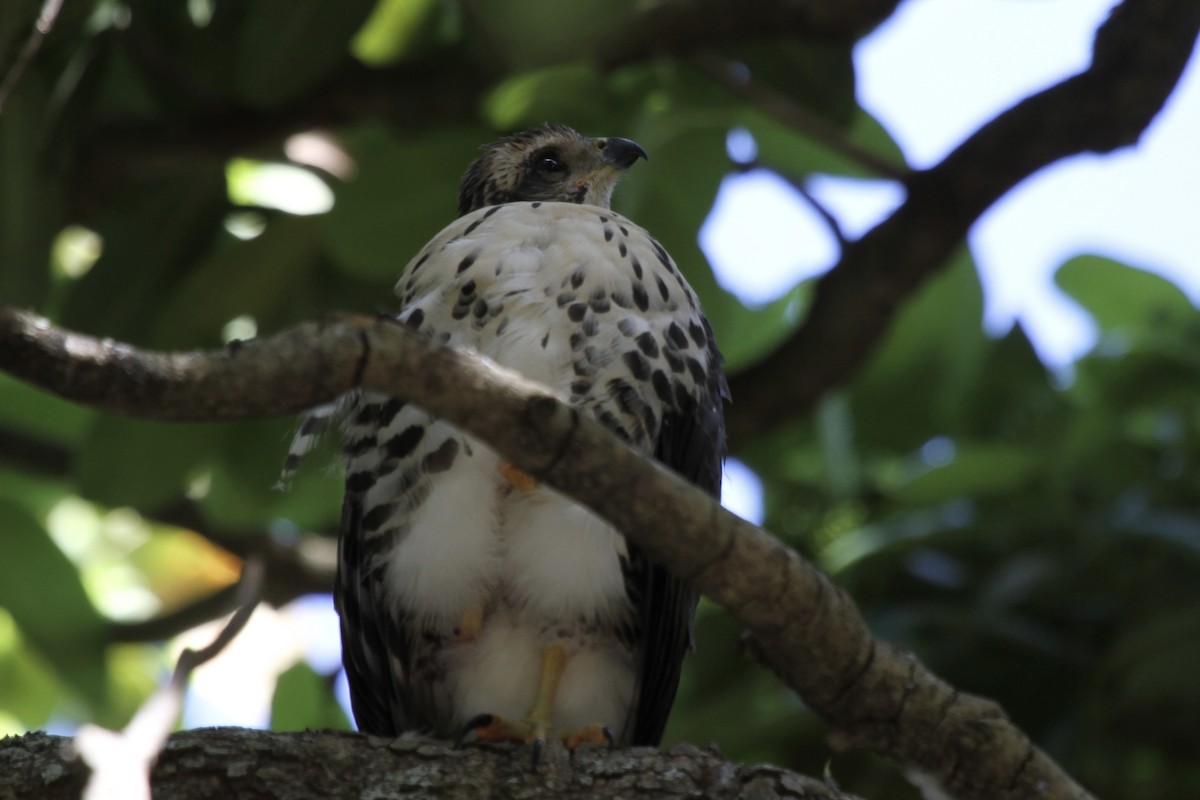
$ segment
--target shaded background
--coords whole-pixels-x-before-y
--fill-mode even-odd
[[[664,242],[699,293],[735,375],[804,322],[814,274],[836,263],[842,236],[857,237],[904,198],[894,174],[933,163],[992,113],[1087,63],[1087,42],[1108,3],[988,1],[968,15],[946,0],[883,3],[854,30],[712,42],[696,55],[671,55],[670,30],[648,36],[630,2],[347,0],[343,2],[69,2],[0,116],[0,296],[75,329],[159,349],[213,347],[332,310],[391,310],[390,286],[409,257],[454,215],[456,181],[480,145],[502,132],[549,120],[639,141],[652,155],[620,187],[613,204]],[[815,408],[769,420],[770,436],[733,443],[731,504],[816,561],[859,601],[876,635],[904,645],[959,688],[998,699],[1023,729],[1101,797],[1174,798],[1200,793],[1200,404],[1200,317],[1197,313],[1197,157],[1179,119],[1197,119],[1194,68],[1166,114],[1133,153],[1064,165],[1076,189],[1046,173],[1021,186],[982,220],[951,263],[911,298],[864,370]],[[174,426],[115,418],[59,401],[0,376],[0,730],[71,730],[82,720],[119,727],[166,673],[180,647],[207,634],[188,630],[219,612],[246,553],[266,553],[269,600],[232,651],[198,675],[186,724],[238,721],[285,729],[347,725],[335,697],[337,653],[327,595],[341,484],[331,452],[314,456],[289,493],[273,488],[294,421]],[[771,676],[737,656],[738,624],[706,603],[667,741],[713,742],[736,761],[769,761],[835,780],[863,796],[916,797],[894,766],[865,754],[830,754],[823,724]],[[0,7],[0,71],[12,65],[41,3],[11,0]],[[1077,11],[1066,38],[1044,15],[1067,4]],[[744,97],[745,85],[769,92],[768,104]],[[1014,246],[1055,240],[1040,252]]]

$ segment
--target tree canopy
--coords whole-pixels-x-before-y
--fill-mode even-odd
[[[831,576],[857,603],[875,636],[906,649],[957,688],[998,700],[1018,727],[1099,797],[1173,798],[1200,793],[1200,478],[1200,315],[1179,288],[1149,272],[1085,251],[1061,265],[1055,280],[1100,326],[1099,343],[1065,375],[1047,370],[1018,326],[994,339],[982,332],[982,289],[964,233],[996,199],[1041,167],[1071,155],[1133,145],[1171,91],[1195,44],[1200,8],[1188,0],[1125,0],[1098,34],[1091,68],[1003,112],[932,169],[911,172],[885,130],[857,104],[851,47],[894,11],[897,1],[743,3],[384,0],[338,2],[101,0],[64,4],[31,39],[42,2],[10,0],[0,8],[0,299],[45,315],[54,325],[160,352],[215,348],[334,312],[394,310],[391,286],[407,259],[454,216],[456,182],[481,145],[501,133],[550,120],[638,141],[650,154],[618,187],[613,206],[662,240],[698,292],[726,357],[734,401],[729,410],[731,451],[764,481],[766,528]],[[318,457],[286,493],[275,488],[293,419],[179,423],[130,418],[59,398],[0,373],[0,727],[11,732],[88,721],[121,727],[164,674],[164,640],[225,611],[241,557],[261,553],[267,566],[264,598],[275,606],[329,588],[341,482]],[[772,303],[750,308],[719,286],[696,239],[725,175],[753,168],[773,170],[801,190],[818,173],[901,182],[906,200],[891,217],[856,241],[844,241],[838,266]],[[785,685],[742,655],[737,620],[705,602],[667,741],[717,744],[728,758],[824,775],[863,797],[919,797],[897,765],[865,751],[830,749],[830,729]],[[329,699],[331,681],[300,661],[278,681],[274,724],[283,729],[348,725]],[[266,204],[252,186],[280,165],[323,205]],[[758,145],[753,164],[730,159],[725,140],[740,128]]]

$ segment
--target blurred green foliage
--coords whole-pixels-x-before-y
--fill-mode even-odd
[[[733,164],[724,151],[728,131],[742,127],[756,139],[759,164],[798,182],[815,173],[868,176],[864,167],[730,94],[685,61],[662,57],[601,69],[599,57],[635,10],[634,2],[555,5],[543,0],[469,8],[449,0],[352,2],[98,0],[70,5],[0,117],[0,298],[40,310],[62,325],[159,349],[210,347],[337,309],[392,309],[390,285],[411,254],[454,215],[456,180],[479,146],[502,131],[548,120],[638,140],[653,156],[623,183],[615,205],[661,238],[697,288],[734,372],[770,350],[801,323],[811,287],[802,284],[775,303],[752,309],[718,287],[695,236]],[[982,292],[970,253],[965,250],[912,298],[867,367],[812,414],[776,421],[776,436],[732,445],[765,484],[768,527],[831,573],[860,603],[876,635],[907,647],[957,687],[999,699],[1021,727],[1100,796],[1151,799],[1200,795],[1200,422],[1200,315],[1177,288],[1151,274],[1089,254],[1070,260],[1058,273],[1059,286],[1090,312],[1101,332],[1097,346],[1067,374],[1049,374],[1019,327],[994,340],[981,333]],[[84,719],[121,725],[163,676],[170,659],[160,647],[112,643],[113,621],[169,611],[225,585],[235,574],[227,554],[173,524],[181,504],[195,509],[194,529],[226,538],[337,527],[339,478],[318,467],[302,474],[289,494],[273,490],[292,421],[231,425],[168,425],[115,418],[63,402],[0,375],[0,728],[68,727]],[[667,739],[717,743],[734,760],[770,761],[820,776],[830,758],[822,725],[788,689],[737,655],[738,624],[707,603]],[[855,102],[851,42],[742,42],[727,48],[760,81],[885,160],[902,163],[897,147]],[[331,209],[290,214],[230,184],[234,157],[304,169],[330,187]],[[461,83],[473,96],[426,103],[415,121],[405,98],[341,103],[325,90],[359,78],[459,73],[488,75]],[[330,702],[330,681],[299,662],[280,678],[271,721],[284,728],[346,724]],[[866,753],[833,755],[830,770],[842,786],[866,796],[915,797],[896,767]],[[285,138],[320,127],[352,162],[347,170],[288,161]],[[0,73],[8,68],[41,3],[24,0],[0,5]]]

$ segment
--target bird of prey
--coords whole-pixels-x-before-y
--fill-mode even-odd
[[[533,742],[535,757],[548,736],[574,746],[583,742],[658,745],[676,692],[682,660],[689,647],[696,595],[595,514],[506,462],[480,441],[402,399],[363,392],[312,413],[291,447],[287,466],[292,468],[329,421],[342,418],[346,479],[335,596],[353,710],[360,731],[385,736],[415,730],[440,737]],[[459,192],[459,217],[431,240],[404,269],[397,285],[400,322],[442,343],[478,353],[550,387],[634,448],[660,461],[712,495],[718,495],[725,446],[722,404],[728,392],[715,340],[694,293],[663,247],[644,229],[609,209],[617,178],[646,152],[634,142],[619,138],[588,138],[562,125],[547,125],[504,138],[486,147],[465,173]]]

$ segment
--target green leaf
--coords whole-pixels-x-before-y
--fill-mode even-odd
[[[97,418],[80,449],[76,469],[81,495],[92,501],[111,506],[130,505],[147,512],[157,509],[182,496],[186,490],[188,478],[209,458],[219,438],[222,427],[214,424],[152,422],[102,415]]]
[[[384,66],[419,57],[439,45],[449,44],[461,34],[460,10],[457,4],[443,0],[379,0],[370,17],[356,35],[351,44],[352,53],[369,66]]]
[[[40,74],[30,69],[7,100],[0,123],[0,230],[0,296],[5,302],[37,308],[43,301],[49,285],[49,263],[50,245],[60,225],[59,175],[49,169],[44,148],[44,107],[47,101],[47,93]]]
[[[81,440],[95,412],[19,381],[5,374],[0,374],[0,427],[16,430],[57,445],[71,445]]]
[[[443,227],[453,220],[457,203],[457,188],[464,169],[493,134],[481,128],[457,128],[414,139],[399,140],[383,127],[363,127],[346,136],[344,143],[358,165],[357,176],[335,188],[335,207],[321,218],[321,235],[327,251],[344,274],[360,279],[393,284],[409,260]]]
[[[1055,275],[1055,281],[1063,290],[1084,307],[1104,331],[1130,334],[1183,320],[1196,318],[1197,310],[1178,287],[1163,277],[1100,256],[1089,255],[1073,258],[1059,268]]]
[[[352,726],[334,697],[332,678],[319,676],[305,662],[300,662],[280,675],[273,695],[270,729],[277,731],[293,731],[311,729],[349,730]]]
[[[350,41],[366,20],[375,4],[375,0],[341,0],[337,2],[311,2],[297,3],[292,0],[253,0],[246,10],[235,47],[237,68],[234,89],[238,98],[251,105],[267,108],[283,107],[320,82],[340,63],[348,61]]]
[[[0,498],[0,551],[6,555],[0,559],[0,607],[4,607],[16,622],[25,638],[42,653],[64,679],[76,688],[92,705],[102,705],[107,681],[104,647],[105,624],[89,600],[75,567],[32,516],[14,502]]]
[[[484,113],[490,125],[499,130],[516,130],[550,120],[571,125],[585,132],[591,127],[602,125],[604,120],[611,117],[613,104],[607,90],[607,84],[598,68],[590,63],[575,63],[515,74],[502,81],[484,100]],[[606,131],[597,131],[596,135],[606,135]]]
[[[219,163],[168,176],[160,175],[127,184],[96,219],[93,228],[103,239],[103,253],[90,271],[69,287],[60,322],[64,325],[96,335],[136,342],[143,340],[157,318],[152,313],[162,297],[212,245],[214,235],[220,231],[227,205],[224,169]]]
[[[951,463],[925,471],[892,492],[895,499],[910,506],[925,506],[936,505],[955,498],[964,497],[975,499],[1000,496],[1014,492],[1037,478],[1045,458],[1037,449],[1003,444],[967,443],[959,445]]]
[[[262,331],[271,331],[291,321],[294,307],[300,297],[312,291],[311,286],[320,259],[318,225],[315,218],[280,215],[272,218],[259,236],[244,242],[227,236],[210,256],[190,270],[158,307],[156,330],[152,338],[152,345],[166,350],[219,345],[223,326],[238,315],[252,316]],[[204,298],[205,302],[197,304],[197,298]]]
[[[521,68],[594,57],[608,44],[626,35],[636,0],[575,0],[570,3],[552,3],[545,0],[507,0],[503,3],[480,3],[471,8],[474,27],[487,32],[487,47],[498,52],[497,61]]]
[[[958,415],[957,406],[976,379],[987,343],[982,327],[983,294],[973,260],[964,248],[901,309],[881,347],[852,385],[852,402],[860,445],[868,448],[885,447],[907,452],[933,437],[947,432]]]

